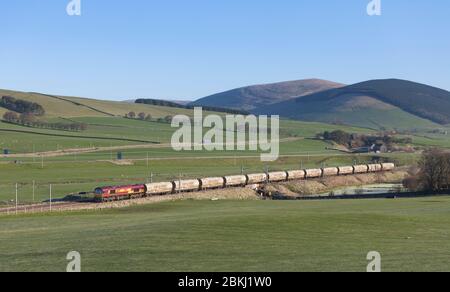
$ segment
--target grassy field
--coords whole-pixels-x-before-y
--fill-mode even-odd
[[[427,135],[413,136],[413,144],[418,146],[429,147],[431,147],[450,148],[450,135],[443,135],[425,134]]]
[[[30,153],[44,151],[52,151],[65,149],[103,147],[133,145],[140,144],[168,143],[174,130],[169,124],[154,122],[149,122],[119,118],[89,118],[72,119],[75,121],[88,123],[88,130],[80,132],[74,132],[45,129],[38,129],[9,124],[0,122],[0,148],[8,149],[13,153]]]
[[[143,145],[147,144],[151,147],[154,143],[169,144],[175,129],[169,124],[126,119],[117,117],[86,117],[82,118],[72,118],[71,120],[88,124],[88,130],[80,132],[73,132],[32,128],[0,122],[0,149],[7,149],[16,154],[79,148]],[[316,134],[339,129],[352,133],[372,133],[369,129],[330,125],[324,124],[282,120],[280,127],[280,139],[287,139],[281,144],[282,150],[292,151],[293,146],[296,152],[313,150],[325,152],[325,148],[331,146],[323,141],[314,141]],[[420,134],[422,135],[412,136],[414,145],[425,147],[431,146],[450,147],[450,136],[446,135]]]
[[[127,119],[119,117],[84,117],[80,118],[71,118],[68,122],[74,121],[85,123],[89,126],[86,131],[78,132],[73,132],[32,128],[0,122],[0,148],[8,149],[13,153],[29,153],[43,151],[52,151],[64,149],[117,146],[142,144],[151,143],[169,143],[173,134],[176,129],[172,128],[170,124]],[[354,133],[366,133],[372,131],[367,129],[331,125],[283,120],[280,126],[280,138],[314,138],[317,133],[339,129]],[[311,143],[310,140],[304,140],[305,148]],[[320,149],[324,149],[327,145],[322,142]]]
[[[332,122],[337,120],[347,124],[356,125],[373,129],[386,129],[390,130],[395,129],[434,129],[442,127],[442,126],[425,119],[410,114],[400,109],[359,109],[354,112],[349,112],[330,109],[331,112],[323,114],[324,108],[320,107],[315,111],[303,114],[302,117],[304,120],[317,121],[325,121]]]
[[[1,227],[0,271],[64,271],[67,264],[65,257],[68,252],[74,250],[81,253],[83,271],[356,271],[365,272],[367,264],[366,256],[369,251],[379,251],[382,255],[382,271],[449,271],[450,241],[450,197],[417,199],[298,202],[257,201],[183,201],[103,211],[67,214],[39,215],[0,218]]]

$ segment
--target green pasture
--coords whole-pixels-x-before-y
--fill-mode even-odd
[[[180,201],[105,211],[0,217],[0,243],[0,271],[65,271],[68,263],[66,256],[68,252],[77,251],[81,254],[81,266],[83,271],[203,271],[250,272],[287,271],[350,271],[365,272],[368,264],[366,257],[369,252],[376,251],[381,254],[382,271],[450,271],[450,241],[450,199],[446,197],[431,197],[422,199],[318,201],[313,202],[241,201]]]

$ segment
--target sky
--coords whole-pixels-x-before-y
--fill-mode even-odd
[[[15,0],[1,2],[2,21],[0,27],[0,88],[7,89],[115,100],[146,98],[192,100],[222,91],[249,85],[310,78],[317,78],[351,84],[371,79],[390,78],[406,79],[450,90],[450,16],[450,0],[382,0],[382,16],[368,16],[366,8],[370,0],[126,0],[81,0],[81,16],[69,16],[65,9],[71,0]]]

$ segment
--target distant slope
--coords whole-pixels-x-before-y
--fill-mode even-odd
[[[185,106],[193,102],[194,101],[184,100],[169,100],[171,99],[164,100],[163,98],[163,101],[171,102],[177,104]],[[130,99],[122,101],[122,102],[131,103],[136,103],[136,100],[140,99],[138,98],[136,99]],[[143,98],[141,99],[145,99],[147,98]]]
[[[342,87],[344,85],[328,81],[316,79],[309,79],[307,80],[302,80],[260,85],[250,86],[236,89],[216,94],[203,98],[191,103],[191,105],[196,105],[211,106],[225,108],[231,108],[243,110],[251,110],[263,106],[281,102],[294,98],[326,90]]]
[[[168,100],[178,104],[186,106],[191,103],[192,103],[192,101],[186,100]]]
[[[141,112],[152,115],[152,117],[157,118],[168,116],[172,116],[176,115],[181,114],[191,115],[191,111],[185,109],[165,107],[163,106],[158,106],[139,104],[123,102],[103,100],[90,99],[86,98],[72,97],[62,97],[68,100],[83,104],[90,107],[107,112],[110,114],[117,116],[123,116],[131,111],[133,111],[137,114]]]
[[[61,99],[40,94],[14,91],[6,90],[0,90],[0,96],[11,96],[15,98],[37,103],[43,106],[46,112],[46,117],[57,117],[61,116],[66,117],[91,116],[105,116],[105,114],[100,113],[87,107],[75,105],[75,104]]]
[[[404,80],[392,79],[376,80],[364,82],[336,89],[329,90],[268,106],[263,106],[253,111],[256,113],[277,114],[281,116],[296,119],[310,121],[342,123],[351,125],[375,128],[402,128],[428,128],[450,123],[450,92],[429,86]]]
[[[138,113],[143,112],[151,115],[155,118],[159,118],[167,116],[173,116],[179,114],[192,115],[192,110],[165,107],[113,101],[99,100],[84,98],[53,95],[37,93],[6,90],[0,90],[0,96],[11,96],[20,99],[38,103],[43,106],[46,112],[44,118],[49,118],[62,117],[66,118],[85,117],[100,117],[123,116],[131,111]],[[7,109],[0,107],[0,118]]]

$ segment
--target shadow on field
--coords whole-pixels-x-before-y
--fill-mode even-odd
[[[95,202],[94,198],[91,196],[90,195],[90,194],[81,193],[79,194],[74,194],[66,195],[65,197],[61,198],[52,198],[51,202],[54,203],[91,203]],[[50,203],[50,199],[43,201],[43,203]]]

